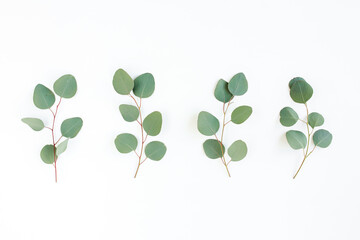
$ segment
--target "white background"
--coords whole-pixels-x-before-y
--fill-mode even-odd
[[[359,148],[359,107],[360,5],[358,1],[164,1],[1,1],[0,6],[1,149],[0,154],[0,239],[127,239],[187,239],[315,239],[360,239]],[[121,66],[133,77],[149,71],[155,76],[156,90],[152,97],[143,101],[145,115],[157,109],[163,113],[162,134],[151,139],[164,141],[168,149],[166,156],[159,162],[147,161],[142,165],[137,179],[132,178],[136,168],[135,154],[122,155],[115,149],[113,141],[117,134],[128,131],[139,136],[138,125],[123,121],[117,107],[121,103],[131,103],[130,97],[118,95],[111,84],[114,72]],[[228,178],[224,167],[219,160],[207,159],[201,145],[206,138],[196,130],[196,119],[199,112],[204,109],[221,118],[221,104],[213,96],[214,87],[219,78],[229,79],[237,72],[245,72],[249,83],[249,91],[243,96],[237,97],[230,109],[243,104],[253,106],[253,115],[242,125],[228,125],[224,139],[226,147],[239,138],[247,142],[249,152],[243,161],[229,164],[232,178]],[[50,143],[50,131],[34,132],[19,120],[23,117],[40,117],[49,125],[51,112],[37,109],[32,102],[33,89],[38,82],[50,87],[57,78],[66,73],[74,74],[78,82],[78,92],[74,98],[65,101],[60,105],[57,129],[63,119],[76,116],[83,117],[84,125],[78,136],[69,142],[68,148],[58,161],[59,183],[54,184],[54,169],[41,161],[39,153],[43,145]],[[291,102],[288,92],[287,81],[296,76],[303,76],[314,87],[314,95],[308,104],[311,111],[319,111],[325,118],[324,128],[332,132],[334,137],[331,146],[326,149],[317,149],[307,161],[296,180],[291,179],[302,159],[302,151],[294,151],[287,145],[284,133],[289,130],[279,124],[278,113],[283,106],[292,106],[303,118],[305,113],[303,105]],[[305,126],[299,123],[291,129],[305,130]]]

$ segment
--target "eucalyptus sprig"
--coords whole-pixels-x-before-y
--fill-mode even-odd
[[[200,133],[206,136],[214,136],[215,139],[208,139],[203,144],[203,148],[206,156],[212,159],[220,158],[227,171],[229,177],[231,177],[228,166],[232,161],[236,162],[241,160],[247,155],[247,146],[245,142],[241,140],[238,140],[232,143],[228,149],[228,155],[232,158],[228,161],[226,161],[225,156],[225,147],[223,142],[225,126],[231,122],[236,124],[240,124],[246,121],[252,113],[252,108],[249,106],[239,106],[231,113],[231,120],[226,121],[226,115],[230,105],[235,96],[240,96],[246,93],[248,89],[248,83],[244,74],[242,73],[238,73],[232,77],[229,83],[222,79],[219,80],[216,86],[214,93],[216,99],[223,103],[222,110],[223,115],[222,128],[220,138],[216,135],[220,127],[219,120],[209,112],[203,111],[198,114],[197,127]]]
[[[314,132],[315,128],[324,125],[324,119],[322,115],[316,112],[309,113],[307,102],[312,97],[313,93],[313,89],[302,77],[297,77],[292,79],[289,83],[290,95],[294,102],[304,104],[306,111],[306,120],[299,119],[298,114],[291,107],[287,107],[283,108],[280,112],[280,123],[284,126],[288,127],[292,126],[299,121],[303,122],[306,126],[307,131],[305,135],[302,131],[292,130],[286,132],[286,138],[289,144],[294,150],[303,149],[303,154],[304,156],[300,166],[297,171],[293,177],[295,179],[303,165],[306,159],[312,154],[316,147],[327,148],[331,143],[332,139],[332,135],[328,130],[320,129]],[[312,136],[314,145],[310,151],[310,140]]]
[[[119,134],[115,140],[115,146],[120,153],[127,153],[134,152],[138,159],[138,163],[134,178],[136,178],[140,167],[148,158],[155,161],[161,160],[165,154],[167,149],[164,143],[157,141],[152,141],[145,146],[146,141],[148,136],[156,136],[160,133],[162,125],[162,116],[160,112],[156,111],[152,112],[143,119],[142,110],[142,99],[150,97],[153,93],[155,89],[155,83],[153,75],[150,73],[145,73],[137,77],[133,80],[125,70],[119,68],[115,73],[113,79],[113,86],[116,92],[122,95],[127,95],[134,101],[135,105],[121,104],[119,107],[120,112],[124,120],[128,122],[133,122],[135,121],[139,124],[141,132],[141,145],[139,154],[136,150],[138,143],[137,139],[133,134],[127,133]]]
[[[68,74],[62,76],[54,82],[53,88],[55,92],[60,98],[54,110],[51,109],[55,102],[55,94],[48,88],[41,84],[38,84],[35,88],[33,95],[33,101],[36,107],[44,110],[48,109],[52,115],[52,122],[51,126],[46,126],[42,120],[37,118],[23,118],[22,121],[36,131],[40,131],[45,128],[49,129],[51,132],[52,140],[52,144],[45,145],[40,152],[40,156],[43,162],[47,164],[53,164],[55,171],[55,182],[57,182],[57,163],[59,155],[63,153],[67,148],[68,142],[70,138],[74,138],[78,134],[82,127],[83,123],[82,119],[78,117],[70,118],[63,121],[60,128],[62,135],[56,140],[54,131],[55,129],[55,123],[58,112],[58,110],[63,98],[71,98],[77,93],[77,84],[74,76]],[[62,138],[67,138],[60,143],[59,143]]]

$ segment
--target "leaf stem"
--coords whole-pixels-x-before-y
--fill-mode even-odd
[[[226,122],[226,114],[228,110],[230,103],[231,105],[231,100],[234,98],[232,97],[229,101],[226,107],[225,101],[223,104],[223,118],[222,129],[220,143],[219,142],[221,149],[222,155],[222,159],[224,166],[225,166],[229,177],[231,177],[228,167],[228,164],[231,162],[226,163],[225,155],[223,147],[223,140],[225,127],[229,122],[230,121]],[[217,140],[219,141],[218,138]]]
[[[57,184],[57,170],[56,161],[57,163],[56,154],[56,145],[57,143],[61,138],[56,142],[55,141],[54,129],[56,117],[57,115],[59,106],[62,100],[62,98],[60,98],[59,102],[56,107],[55,113],[50,109],[49,109],[53,115],[53,121],[51,130],[52,134],[53,148],[54,156],[54,160],[55,176],[55,181]]]

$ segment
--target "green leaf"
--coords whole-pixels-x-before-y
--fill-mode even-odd
[[[223,144],[220,145],[220,144],[217,140],[213,139],[207,139],[203,144],[203,148],[205,153],[208,158],[215,159],[220,158],[224,155],[225,151],[225,148]]]
[[[43,121],[37,118],[23,118],[22,121],[23,122],[33,129],[33,130],[38,131],[42,130],[44,128],[44,124]]]
[[[304,104],[311,98],[313,94],[313,90],[311,86],[304,80],[297,80],[291,84],[290,93],[290,95],[293,100],[294,101],[298,103],[304,103]]]
[[[328,131],[323,129],[319,129],[321,130],[318,130],[314,133],[313,138],[314,144],[319,147],[324,148],[328,147],[331,144],[332,140],[332,134]]]
[[[292,126],[297,122],[299,118],[297,113],[290,107],[284,107],[280,112],[280,121],[282,125],[287,127]]]
[[[241,140],[236,140],[228,149],[228,153],[231,158],[231,161],[239,161],[243,159],[247,154],[247,147],[246,143]]]
[[[286,137],[289,144],[292,148],[296,150],[299,149],[303,149],[305,148],[307,143],[307,139],[305,135],[302,132],[294,130],[289,130],[291,131],[286,132]]]
[[[299,77],[296,77],[291,80],[290,81],[288,85],[291,90],[292,85],[295,83],[295,82],[300,80],[305,81],[303,78]]]
[[[36,107],[40,108],[41,109],[49,109],[55,102],[55,96],[53,92],[42,84],[38,84],[35,88],[33,96],[33,101]]]
[[[232,99],[233,95],[229,92],[228,88],[228,84],[225,80],[221,79],[220,79],[217,84],[214,92],[215,98],[220,101],[224,103],[228,102]]]
[[[217,118],[211,114],[205,111],[203,111],[199,113],[198,118],[197,125],[199,132],[203,134],[203,135],[210,136],[216,134],[219,128],[219,122]]]
[[[67,148],[67,146],[69,139],[67,139],[65,140],[58,145],[56,151],[56,155],[58,156],[64,152],[65,152],[65,151]]]
[[[155,136],[159,134],[161,130],[162,122],[162,116],[160,112],[156,111],[155,111],[150,114],[144,119],[143,124],[144,129],[147,133],[147,134],[151,136]]]
[[[138,116],[139,116],[139,112],[138,108],[132,105],[122,104],[119,107],[120,112],[125,121],[131,122],[137,120]]]
[[[150,97],[153,93],[155,89],[155,83],[153,75],[150,73],[144,73],[136,78],[134,81],[134,86],[133,90],[134,94],[140,98],[146,98]]]
[[[63,121],[61,125],[61,132],[64,137],[70,138],[74,138],[78,133],[81,130],[83,123],[82,119],[78,117],[73,117],[75,118],[70,118]]]
[[[116,92],[122,95],[128,95],[133,90],[134,86],[134,82],[127,72],[122,69],[118,69],[115,73],[113,79],[113,86]]]
[[[320,126],[324,124],[324,119],[322,115],[318,113],[314,112],[312,113],[310,113],[308,117],[308,122],[311,127],[314,128],[318,126]]]
[[[166,146],[161,142],[159,141],[153,141],[149,143],[148,143],[146,147],[145,148],[145,154],[148,158],[152,160],[157,161],[161,160],[165,154],[167,150]]]
[[[248,83],[246,78],[244,74],[243,73],[239,73],[235,75],[234,75],[228,84],[228,88],[231,94],[238,96],[242,95],[246,93],[248,89]]]
[[[249,118],[252,113],[252,108],[249,106],[242,106],[238,107],[232,112],[231,117],[231,121],[236,124],[240,124],[244,122]]]
[[[128,153],[135,150],[137,146],[138,143],[136,138],[134,135],[127,133],[122,133],[124,134],[119,134],[116,138],[114,142],[117,149],[120,153]]]
[[[42,149],[40,153],[41,158],[43,162],[47,164],[51,164],[54,163],[54,146],[52,145],[45,145]],[[56,146],[55,148],[55,153],[56,151]],[[55,156],[56,158],[57,160],[57,156]]]
[[[66,98],[71,98],[76,94],[77,90],[77,84],[74,76],[69,74],[61,76],[58,80],[56,80],[53,86],[53,88],[56,94],[61,97]]]

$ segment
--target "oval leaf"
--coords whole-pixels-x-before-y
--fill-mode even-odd
[[[58,145],[56,149],[56,155],[58,156],[64,152],[65,152],[65,151],[67,148],[67,146],[69,139],[67,139],[65,140]]]
[[[238,107],[232,112],[231,117],[231,121],[236,124],[240,124],[244,122],[249,118],[252,113],[252,108],[249,106],[242,106]]]
[[[291,80],[290,81],[288,85],[290,89],[291,89],[291,88],[295,82],[300,80],[305,81],[303,78],[299,77],[296,77]]]
[[[43,162],[47,164],[51,164],[54,163],[54,146],[52,145],[45,145],[42,149],[40,153],[41,158]],[[56,146],[55,148],[55,153],[56,151]],[[55,156],[56,158],[57,160],[57,156]]]
[[[286,138],[289,144],[292,148],[297,150],[298,149],[303,149],[305,148],[307,143],[307,139],[305,135],[302,132],[294,130],[289,130],[291,131],[286,132]]]
[[[225,80],[221,79],[220,79],[217,84],[214,92],[215,98],[220,101],[224,103],[228,102],[232,99],[233,95],[229,92],[228,88],[228,84]]]
[[[155,89],[155,83],[153,75],[150,73],[144,73],[136,78],[134,81],[134,86],[133,90],[134,94],[140,98],[146,98],[150,97],[153,93]]]
[[[33,129],[33,130],[38,131],[42,130],[44,128],[44,124],[43,121],[37,118],[23,118],[22,121],[23,122]]]
[[[218,119],[211,114],[205,111],[203,111],[199,113],[198,118],[197,125],[199,132],[203,134],[203,135],[210,136],[216,134],[216,133],[218,130],[220,125]]]
[[[243,73],[239,73],[235,75],[234,75],[228,84],[228,88],[231,94],[238,96],[242,95],[246,93],[248,89],[248,83],[246,78],[244,74]]]
[[[324,119],[322,115],[318,113],[314,112],[312,113],[310,113],[308,117],[308,122],[311,127],[314,128],[318,126],[320,126],[324,124]]]
[[[220,158],[224,155],[225,151],[225,148],[223,144],[220,145],[220,144],[217,140],[213,139],[207,139],[203,144],[203,148],[205,153],[208,158],[215,159]]]
[[[131,122],[137,120],[139,115],[139,111],[137,107],[133,106],[134,105],[121,104],[119,107],[120,112],[125,121]]]
[[[228,153],[231,158],[231,161],[239,161],[243,159],[247,154],[247,147],[246,143],[241,140],[236,140],[228,149]]]
[[[117,149],[120,153],[128,153],[135,150],[137,146],[138,143],[136,138],[134,135],[127,133],[122,133],[124,134],[119,134],[116,138],[114,142]]]
[[[127,72],[122,69],[118,69],[115,73],[113,79],[113,86],[116,92],[122,95],[127,95],[131,92],[134,87],[134,82]]]
[[[329,131],[322,129],[320,129],[315,132],[313,136],[313,140],[315,145],[321,147],[321,148],[325,148],[327,147],[331,144],[332,140],[332,135]]]
[[[61,125],[61,132],[64,137],[70,138],[74,138],[78,133],[81,130],[83,123],[82,119],[78,117],[74,117],[76,118],[72,118],[64,120]]]
[[[165,145],[162,142],[158,141],[151,141],[145,148],[145,154],[148,158],[152,160],[157,161],[161,160],[165,154],[167,149]]]
[[[49,109],[55,102],[55,96],[53,92],[42,84],[38,84],[35,88],[33,96],[33,101],[36,107],[40,108],[41,109]]]
[[[71,98],[76,94],[77,90],[77,84],[74,76],[69,74],[61,76],[58,80],[56,80],[53,86],[53,88],[56,94],[61,97],[66,98]]]
[[[161,130],[162,122],[162,116],[160,112],[156,111],[155,111],[150,114],[144,119],[143,124],[144,129],[147,133],[147,134],[151,136],[155,136],[159,134]]]
[[[313,94],[313,90],[311,86],[304,80],[296,80],[296,81],[292,83],[290,90],[290,95],[293,100],[294,101],[298,103],[304,103],[304,104],[311,98]]]
[[[293,109],[289,107],[284,107],[280,112],[280,121],[282,125],[287,127],[292,126],[297,122],[299,118],[298,115]]]

